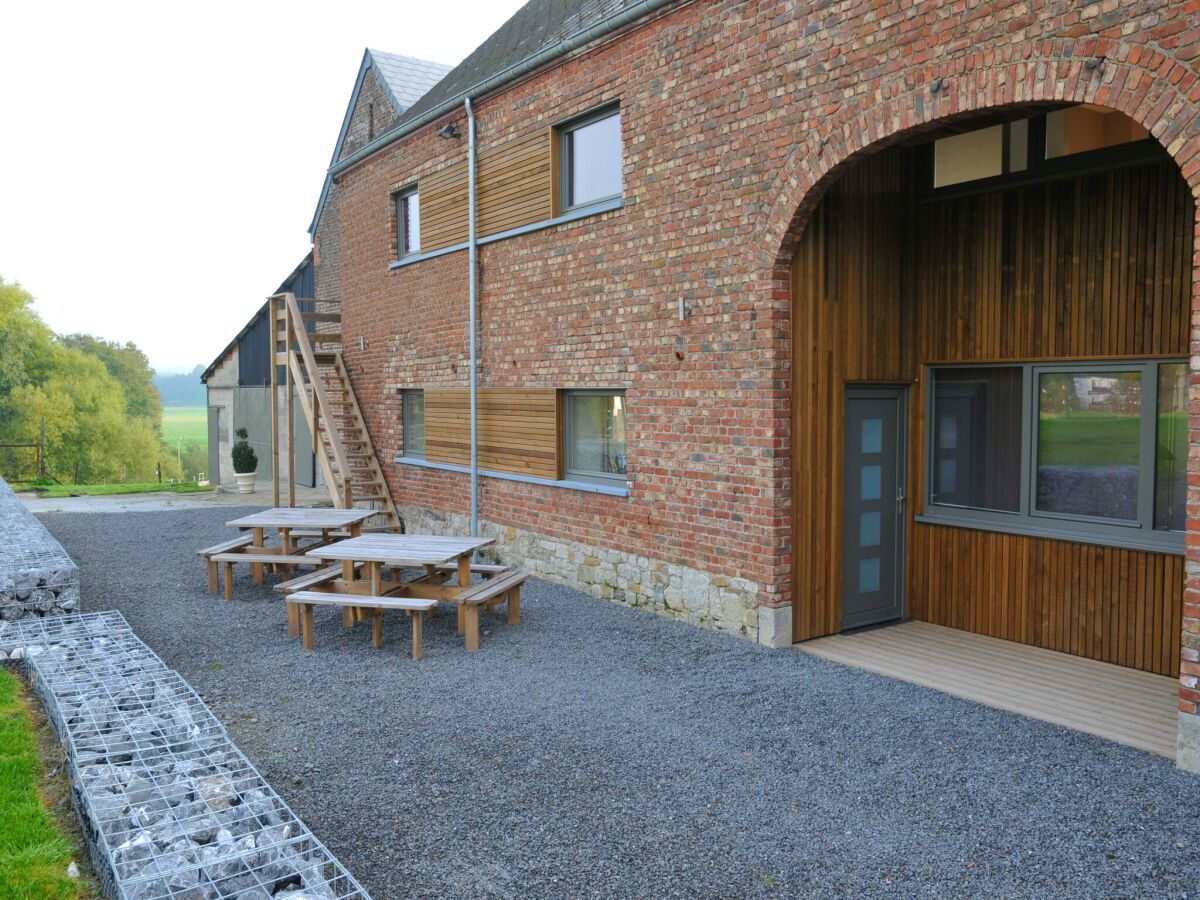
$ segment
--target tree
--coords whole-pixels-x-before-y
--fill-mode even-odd
[[[100,360],[105,366],[110,375],[120,383],[126,393],[127,411],[130,416],[149,419],[156,429],[161,430],[162,404],[158,391],[153,382],[154,374],[144,353],[131,342],[124,344],[102,340],[89,335],[76,333],[61,338],[62,345],[77,349]]]
[[[46,429],[45,461],[50,474],[66,481],[78,472],[80,482],[153,480],[162,451],[158,430],[161,415],[148,397],[137,395],[149,382],[139,374],[139,367],[149,370],[140,351],[129,345],[114,345],[83,335],[59,340],[32,310],[33,298],[17,284],[0,281],[0,443],[32,443],[37,440],[44,417]],[[109,368],[125,373],[131,390]]]

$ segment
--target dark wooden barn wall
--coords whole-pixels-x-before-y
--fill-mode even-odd
[[[898,148],[867,159],[831,189],[803,235],[793,266],[795,381],[794,397],[795,635],[797,641],[840,630],[840,515],[842,386],[848,382],[910,383],[910,512],[920,512],[923,485],[924,388],[918,377],[923,363],[1115,356],[1187,355],[1193,203],[1174,165],[1167,161],[998,192],[918,204],[909,193],[917,175],[912,150]],[[1178,673],[1183,566],[1180,557],[909,522],[907,616],[1167,674]]]

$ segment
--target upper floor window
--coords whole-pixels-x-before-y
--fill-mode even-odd
[[[562,181],[560,188],[563,209],[567,210],[618,197],[622,191],[621,177],[622,173],[620,110],[609,108],[582,117],[560,127],[560,166]]]
[[[564,467],[567,479],[624,485],[627,475],[627,452],[624,390],[573,390],[564,392],[563,398],[565,431],[563,444],[565,453]]]
[[[401,258],[420,253],[420,228],[419,193],[415,187],[395,194],[395,210],[397,230],[397,257]]]

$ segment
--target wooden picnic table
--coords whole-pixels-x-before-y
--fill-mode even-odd
[[[468,629],[466,619],[467,611],[459,599],[471,592],[472,556],[476,551],[495,542],[489,538],[469,538],[381,533],[358,536],[307,550],[306,555],[316,559],[341,563],[341,578],[327,578],[313,587],[315,591],[375,598],[398,596],[458,603],[458,631],[467,633],[469,649],[476,649],[478,642],[477,607],[470,607],[476,615]],[[371,611],[348,603],[343,608],[343,622],[348,628],[366,618]],[[385,570],[397,570],[406,568],[423,568],[426,574],[414,580],[402,581],[398,573],[385,579]],[[501,567],[476,567],[491,576],[509,572]],[[294,634],[298,623],[289,619],[289,631]],[[515,599],[509,618],[518,615]],[[455,584],[448,584],[451,573],[458,576]],[[374,608],[377,631],[379,609]],[[306,647],[311,643],[311,634],[306,634]]]
[[[375,514],[374,510],[326,508],[271,508],[227,522],[227,526],[251,532],[251,540],[232,541],[209,550],[200,552],[210,560],[210,590],[213,590],[212,565],[219,561],[226,566],[226,599],[232,598],[231,572],[234,562],[250,563],[254,582],[261,585],[265,566],[281,567],[287,575],[297,566],[312,564],[303,551],[329,544],[339,539],[335,532],[347,533],[352,537],[360,536],[363,522]],[[264,537],[267,530],[279,531],[279,545],[268,545]],[[299,540],[315,538],[316,544],[299,545]]]

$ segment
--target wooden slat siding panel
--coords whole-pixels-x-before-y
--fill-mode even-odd
[[[1183,557],[1136,550],[1079,544],[921,523],[911,530],[910,581],[928,586],[910,599],[908,612],[911,618],[1171,676],[1179,675],[1180,621],[1184,574]],[[996,560],[1017,560],[1031,555],[1040,560],[1035,567],[1013,566],[1007,577],[997,578]],[[995,612],[1007,605],[1015,612],[1005,623]],[[1045,623],[1043,627],[1021,628],[1022,621]]]
[[[559,478],[561,470],[558,451],[560,426],[556,391],[552,389],[521,390],[484,387],[478,391],[479,465],[483,469],[553,479]],[[465,466],[470,464],[469,393],[466,389],[426,389],[425,394],[426,438],[426,458],[431,461]]]
[[[915,183],[906,148],[870,157],[831,188],[800,239],[793,265],[793,342],[794,637],[799,640],[840,631],[841,433],[843,386],[851,382],[917,382],[910,399],[910,511],[921,512],[924,494],[924,418],[927,385],[918,380],[922,363],[1187,355],[1193,203],[1173,164],[1159,163],[991,194],[906,206],[901,185]],[[909,522],[905,612],[914,618],[1171,675],[1178,673],[1183,561],[1176,556]]]
[[[550,129],[545,129],[480,152],[477,163],[477,233],[482,237],[552,218],[555,214],[552,163],[552,134]],[[469,237],[467,164],[461,163],[447,168],[420,183],[421,205],[422,251],[432,251],[466,241]]]

